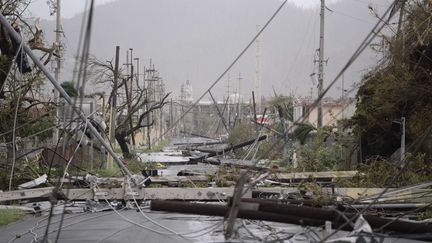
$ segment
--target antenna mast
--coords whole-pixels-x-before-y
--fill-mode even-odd
[[[321,96],[323,92],[324,69],[323,62],[324,64],[324,28],[325,0],[321,0],[321,4],[320,23],[320,32],[319,53],[319,58],[318,89],[318,99],[320,99],[319,103],[318,104],[318,124],[317,124],[319,128],[323,126],[323,122],[322,101]]]

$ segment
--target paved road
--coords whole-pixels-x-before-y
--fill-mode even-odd
[[[174,235],[168,231],[154,224],[148,220],[141,214],[133,210],[119,211],[120,214],[134,222],[141,224],[143,227],[137,226],[127,221],[112,211],[107,212],[76,214],[66,214],[58,243],[59,242],[78,242],[82,243],[89,242],[161,242],[214,242],[223,241],[221,218],[207,217],[203,216],[187,215],[146,212],[147,216],[168,228],[173,229],[178,233],[195,232],[182,237]],[[28,217],[23,220],[7,226],[0,228],[0,242],[30,242],[35,238],[42,239],[46,229],[47,221],[45,216],[39,217]],[[49,238],[53,243],[57,235],[60,220],[60,216],[54,216],[49,229]],[[216,227],[200,231],[200,229],[206,228],[215,225]],[[144,228],[147,227],[156,231],[160,231],[160,234]],[[28,233],[31,228],[34,234]],[[16,239],[15,235],[23,235]]]
[[[128,243],[143,242],[169,243],[174,242],[225,242],[223,234],[222,218],[203,216],[144,211],[147,216],[158,223],[181,234],[181,237],[153,223],[135,210],[124,210],[119,212],[122,216],[113,211],[95,213],[65,214],[61,232],[58,242],[64,243],[111,242],[124,242]],[[304,228],[294,225],[273,223],[260,221],[244,221],[238,220],[238,233],[231,242],[314,242],[319,241],[323,234],[323,229]],[[22,220],[4,227],[0,227],[0,242],[31,242],[35,239],[41,241],[47,226],[47,216],[31,217],[29,216]],[[50,242],[55,242],[59,226],[60,216],[54,216],[48,229]],[[403,239],[387,238],[382,242],[420,242]],[[345,236],[349,232],[340,232],[333,238]]]

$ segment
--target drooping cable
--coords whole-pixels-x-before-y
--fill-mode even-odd
[[[154,144],[161,140],[165,135],[169,132],[192,110],[214,87],[231,69],[240,59],[246,52],[255,42],[257,38],[261,36],[265,29],[269,26],[285,5],[287,2],[287,0],[284,0],[282,3],[271,16],[264,25],[252,39],[246,46],[236,57],[228,66],[218,77],[202,95],[184,112],[180,116],[180,117],[171,124],[169,128],[158,137],[153,143]]]

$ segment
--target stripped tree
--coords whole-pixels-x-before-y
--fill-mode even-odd
[[[94,58],[90,61],[92,81],[101,84],[109,84],[112,89],[108,102],[107,108],[111,109],[112,100],[118,98],[118,94],[122,89],[125,94],[130,96],[126,99],[124,99],[117,103],[114,108],[117,114],[116,121],[116,125],[114,129],[114,136],[120,147],[124,158],[128,159],[132,157],[128,144],[129,139],[138,131],[143,128],[154,126],[154,122],[149,116],[155,111],[163,108],[170,93],[163,94],[163,97],[157,101],[153,101],[149,99],[149,90],[144,88],[135,78],[130,76],[130,74],[125,74],[124,70],[120,69],[118,77],[119,83],[114,85],[114,79],[115,69],[112,61],[103,62]],[[133,84],[133,93],[130,86]]]
[[[42,30],[39,26],[39,22],[38,18],[33,24],[25,15],[27,7],[31,4],[31,0],[20,0],[16,1],[0,1],[0,12],[7,19],[14,29],[23,38],[23,43],[20,43],[13,39],[6,27],[0,24],[0,132],[0,141],[6,145],[7,151],[6,156],[7,158],[6,163],[0,163],[0,179],[5,180],[11,176],[16,180],[19,180],[20,170],[26,168],[18,163],[15,168],[15,173],[10,173],[13,162],[19,158],[19,153],[24,151],[16,149],[21,144],[28,142],[32,142],[33,146],[36,146],[45,140],[51,137],[51,128],[53,127],[51,107],[53,107],[53,103],[49,101],[41,100],[37,90],[43,82],[43,78],[39,69],[33,67],[33,63],[29,61],[25,53],[21,47],[25,43],[33,50],[37,50],[41,60],[46,64],[51,60],[58,45],[53,43],[49,49],[45,47],[42,37]],[[7,185],[8,183],[1,181],[0,185]]]

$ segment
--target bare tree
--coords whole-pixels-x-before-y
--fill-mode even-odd
[[[34,30],[22,15],[25,12],[31,1],[27,0],[13,1],[4,1],[0,0],[0,10],[3,16],[9,19],[15,31],[25,39],[29,39],[28,44],[32,50],[37,50],[42,51],[42,59],[46,58],[44,61],[45,65],[50,61],[52,56],[55,55],[54,50],[59,49],[58,44],[53,43],[51,48],[45,48],[42,36],[42,30],[39,25],[39,19],[37,18],[34,24]],[[30,73],[32,69],[26,55],[20,48],[20,43],[18,43],[13,39],[11,35],[1,23],[0,26],[0,49],[1,53],[0,64],[0,98],[4,98],[4,86],[9,73],[11,70],[15,59],[19,72],[23,74]]]
[[[153,126],[154,122],[153,120],[147,119],[152,112],[163,108],[170,93],[165,94],[159,101],[151,102],[147,96],[147,90],[137,82],[134,87],[134,92],[130,94],[129,101],[122,101],[114,107],[118,113],[114,136],[120,147],[124,158],[131,158],[132,156],[128,144],[129,137],[131,136],[142,128]],[[113,97],[118,95],[118,90],[124,89],[125,93],[129,92],[126,86],[134,81],[133,77],[127,74],[123,74],[123,70],[119,70],[117,89],[117,92],[114,88],[114,75],[115,71],[112,61],[101,62],[93,57],[90,62],[92,73],[92,78],[95,83],[111,83],[112,91],[108,100],[108,108],[110,108]]]

